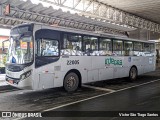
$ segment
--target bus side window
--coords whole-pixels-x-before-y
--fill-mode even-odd
[[[148,43],[143,43],[143,54],[141,55],[146,56],[151,56],[151,51],[150,44]]]
[[[124,56],[132,56],[133,54],[133,42],[129,41],[124,41]]]
[[[67,55],[76,56],[74,55],[79,56],[83,55],[82,50],[82,36],[77,34],[64,34],[63,43],[63,47],[61,51],[61,55]]]
[[[42,40],[37,41],[37,56],[58,56],[59,52],[58,47],[58,41],[56,40],[44,39],[40,39]]]
[[[121,40],[113,40],[113,55],[120,56],[122,55],[123,43],[123,41]]]
[[[151,56],[155,56],[156,55],[155,52],[155,45],[156,44],[152,43],[150,45],[150,50]]]
[[[99,45],[99,55],[104,56],[108,56],[112,55],[112,43],[111,39],[104,38],[100,38]]]
[[[142,44],[144,45],[143,50],[145,52],[150,52],[150,45],[151,44],[147,43]]]
[[[155,54],[154,55],[155,49],[155,45],[152,43],[144,43],[144,48],[143,53],[144,51],[144,56],[154,56]]]
[[[142,43],[140,42],[134,42],[134,56],[142,56]]]
[[[84,36],[83,39],[83,48],[84,54],[89,56],[90,55],[98,55],[98,38],[90,36]]]

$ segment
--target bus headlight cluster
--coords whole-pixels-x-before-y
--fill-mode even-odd
[[[22,80],[27,78],[31,75],[31,71],[32,70],[28,71],[22,74],[20,78]]]

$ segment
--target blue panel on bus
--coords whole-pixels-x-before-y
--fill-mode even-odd
[[[131,57],[128,57],[128,62],[131,62]]]

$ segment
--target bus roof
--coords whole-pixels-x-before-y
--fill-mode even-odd
[[[18,25],[12,28],[19,27],[25,25],[33,25],[33,24],[37,25],[41,25],[41,28],[54,30],[59,31],[73,33],[81,34],[86,35],[101,37],[112,39],[122,40],[131,41],[141,42],[150,43],[156,43],[153,41],[148,41],[136,39],[129,38],[126,36],[112,34],[106,33],[100,33],[96,31],[91,31],[83,30],[72,28],[65,27],[59,26],[52,26],[46,25],[35,23],[31,23],[27,24],[24,24]]]

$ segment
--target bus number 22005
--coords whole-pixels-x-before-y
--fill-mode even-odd
[[[67,65],[74,65],[79,64],[79,60],[67,60]]]

